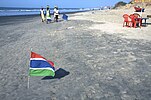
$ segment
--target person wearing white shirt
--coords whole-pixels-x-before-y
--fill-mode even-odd
[[[40,10],[40,13],[42,21],[43,23],[45,20],[44,13],[44,9],[42,7]]]
[[[57,22],[58,22],[59,12],[58,7],[56,5],[54,8],[54,21]]]

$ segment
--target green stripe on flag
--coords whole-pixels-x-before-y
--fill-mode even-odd
[[[32,76],[53,76],[54,77],[55,76],[55,72],[51,70],[45,69],[30,69],[29,71],[29,75]]]

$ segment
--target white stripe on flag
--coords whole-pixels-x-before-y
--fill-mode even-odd
[[[45,59],[41,58],[30,58],[30,60],[42,60],[47,61]]]

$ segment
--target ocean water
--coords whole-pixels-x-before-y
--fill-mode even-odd
[[[14,8],[8,7],[0,7],[0,16],[6,16],[21,15],[27,15],[40,14],[40,8],[16,8],[12,7]],[[88,8],[84,8],[86,9],[82,8],[59,8],[59,12],[62,13],[66,13],[77,12],[91,10]],[[50,8],[51,13],[53,13],[53,8]],[[45,8],[44,10],[46,10]]]

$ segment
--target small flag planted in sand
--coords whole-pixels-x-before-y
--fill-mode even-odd
[[[34,52],[31,52],[30,62],[29,75],[32,76],[55,76],[55,72],[54,63],[51,61],[46,59],[40,55]]]

